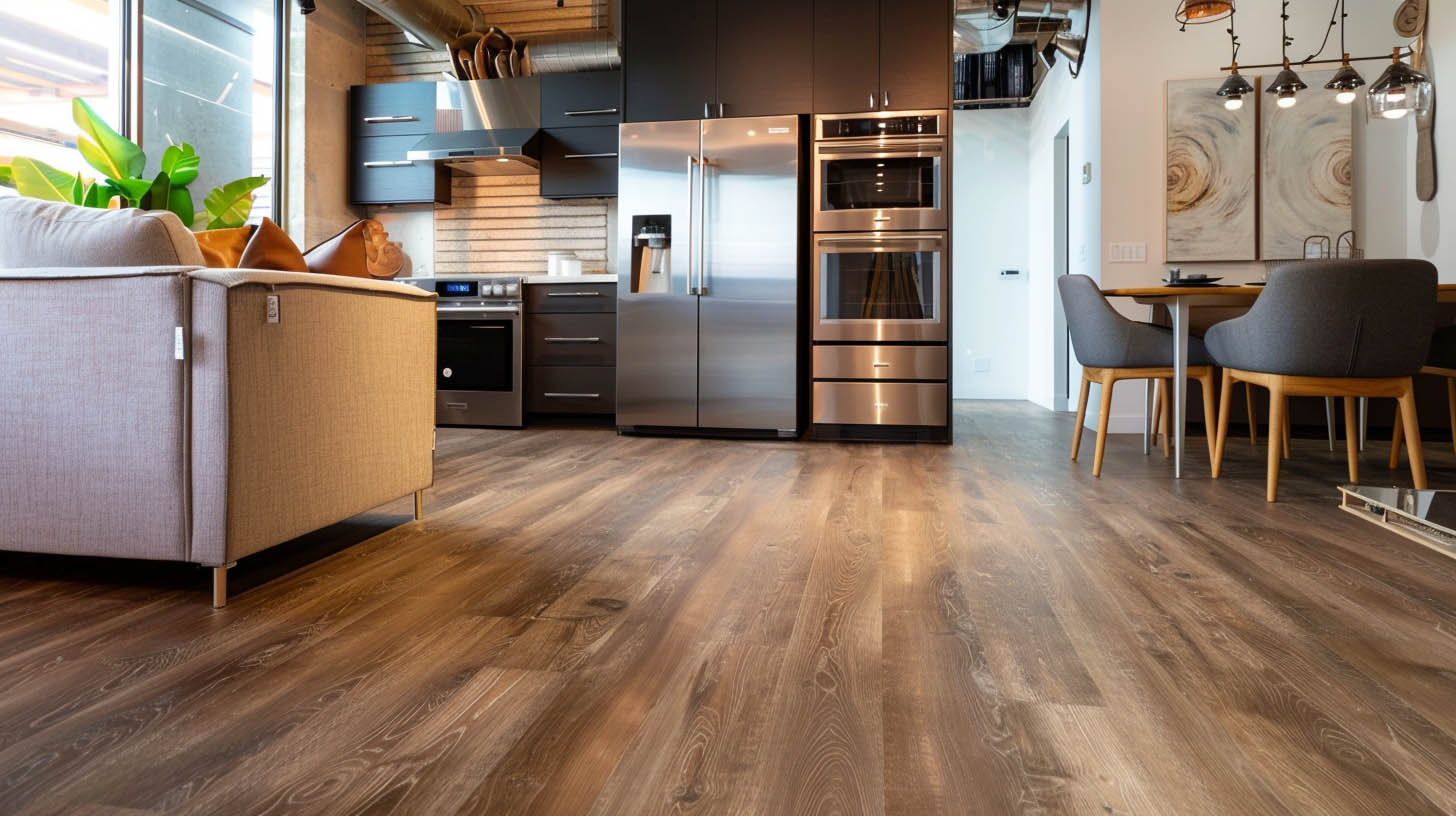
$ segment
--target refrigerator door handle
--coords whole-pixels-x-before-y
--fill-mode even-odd
[[[688,189],[687,198],[688,210],[687,227],[688,231],[686,244],[687,248],[687,294],[696,295],[693,276],[694,272],[694,256],[695,242],[693,238],[694,210],[694,200],[693,185],[694,167],[698,165],[699,157],[690,153],[687,157],[687,175]]]
[[[697,255],[698,264],[696,294],[702,296],[707,294],[705,276],[707,255],[706,216],[706,192],[710,168],[713,164],[704,156],[699,156],[699,199],[698,203],[699,237],[699,243]]]

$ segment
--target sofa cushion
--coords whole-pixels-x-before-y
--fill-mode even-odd
[[[146,211],[135,209],[103,210],[20,197],[0,198],[0,268],[55,267],[88,267],[203,266],[203,257],[196,240],[175,214],[165,211]]]
[[[252,234],[237,264],[241,268],[296,272],[308,272],[309,268],[297,246],[283,229],[268,218],[264,218]]]
[[[367,220],[358,220],[342,231],[311,249],[303,255],[310,271],[315,273],[358,277],[368,277],[365,235]]]
[[[244,251],[256,229],[256,225],[247,225],[242,227],[207,230],[195,234],[204,258],[204,265],[210,268],[234,268],[238,267]]]

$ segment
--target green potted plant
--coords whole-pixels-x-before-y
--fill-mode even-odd
[[[89,165],[103,175],[100,180],[89,180],[34,159],[16,156],[8,165],[0,165],[0,185],[11,187],[24,196],[97,208],[117,206],[173,211],[190,229],[241,228],[251,213],[254,191],[269,180],[266,176],[244,177],[212,189],[203,199],[203,210],[196,210],[189,186],[198,176],[201,159],[189,143],[168,146],[162,156],[156,176],[146,175],[147,156],[138,145],[116,132],[79,97],[72,100],[73,119],[81,129],[77,142],[78,151]]]

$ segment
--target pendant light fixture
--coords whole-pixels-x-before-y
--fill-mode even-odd
[[[1175,19],[1183,28],[1190,24],[1198,25],[1216,22],[1232,15],[1234,11],[1234,0],[1181,0],[1175,12]]]
[[[1350,57],[1345,45],[1345,20],[1348,15],[1345,10],[1345,0],[1340,0],[1340,41],[1342,56],[1342,64],[1332,79],[1324,85],[1325,89],[1335,91],[1335,102],[1347,105],[1353,103],[1357,96],[1357,89],[1365,84],[1365,80],[1351,64]]]
[[[1282,46],[1283,68],[1269,87],[1268,92],[1276,95],[1277,105],[1281,108],[1292,108],[1297,102],[1297,92],[1308,87],[1293,69],[1287,55],[1287,49],[1292,40],[1287,33],[1288,11],[1290,0],[1282,0],[1281,9]]]
[[[1254,88],[1239,72],[1237,60],[1239,47],[1239,42],[1235,30],[1234,10],[1231,5],[1228,12],[1229,26],[1227,30],[1230,37],[1231,47],[1231,72],[1215,94],[1224,99],[1225,108],[1232,111],[1240,109],[1243,105],[1243,96],[1256,92]]]
[[[1420,113],[1430,113],[1433,102],[1433,86],[1428,76],[1405,64],[1401,58],[1401,49],[1396,47],[1392,56],[1392,63],[1370,87],[1367,96],[1367,105],[1369,116],[1390,119],[1399,119],[1414,111]]]

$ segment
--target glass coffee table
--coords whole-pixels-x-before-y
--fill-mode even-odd
[[[1341,509],[1405,537],[1452,557],[1456,557],[1456,490],[1420,490],[1404,488],[1345,485],[1338,488],[1342,494]]]

